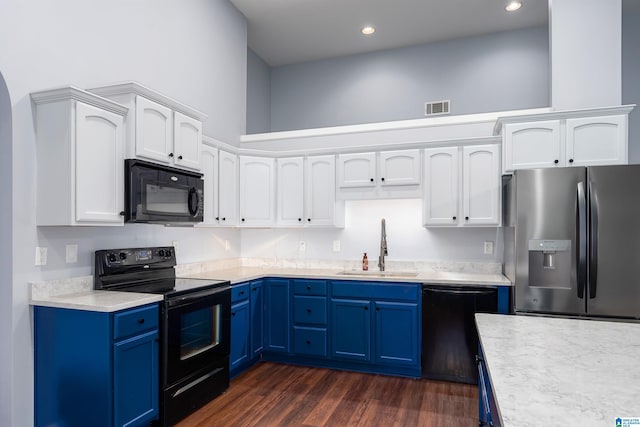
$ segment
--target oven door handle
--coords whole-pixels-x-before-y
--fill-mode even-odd
[[[194,302],[200,302],[204,298],[215,296],[222,293],[230,291],[231,287],[228,285],[224,286],[215,288],[202,291],[190,293],[172,298],[168,299],[167,302],[168,307],[175,307],[188,304]]]

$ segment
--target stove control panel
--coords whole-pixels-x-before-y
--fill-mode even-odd
[[[173,247],[149,247],[147,248],[117,249],[96,251],[95,255],[96,267],[102,266],[102,270],[127,266],[133,267],[138,266],[144,268],[145,265],[163,263],[161,264],[175,265],[175,251]]]

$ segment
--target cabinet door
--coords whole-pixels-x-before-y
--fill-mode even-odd
[[[288,353],[290,350],[290,314],[289,291],[289,281],[281,279],[267,279],[263,283],[265,294],[265,311],[266,315],[265,332],[265,350],[276,352],[281,352]]]
[[[337,358],[364,361],[371,361],[371,316],[370,311],[371,301],[332,299],[331,304],[331,352],[332,356]]]
[[[123,117],[77,101],[76,105],[75,184],[75,219],[79,222],[85,221],[109,223],[123,223],[123,218],[120,214],[123,209],[124,197],[123,193],[124,161]]]
[[[259,357],[263,350],[264,332],[264,315],[263,287],[261,281],[252,282],[250,286],[251,292],[250,302],[251,308],[251,333],[251,357],[255,358]]]
[[[315,156],[307,158],[305,183],[306,209],[305,222],[310,226],[334,226],[336,221],[335,178],[335,157],[331,155],[326,156]]]
[[[568,166],[585,166],[619,164],[626,164],[628,160],[627,145],[627,115],[622,115],[586,118],[566,119],[566,157]]]
[[[547,121],[511,124],[504,124],[503,149],[504,161],[503,172],[509,172],[518,169],[538,168],[560,166],[564,164],[564,154],[561,149],[560,121],[556,120]]]
[[[363,187],[374,187],[377,185],[376,180],[376,153],[360,153],[356,154],[342,154],[338,156],[338,185],[340,188]]]
[[[214,225],[218,224],[218,189],[219,153],[217,149],[203,144],[201,158],[201,168],[204,180],[204,212],[203,225]]]
[[[277,159],[277,223],[280,225],[302,225],[304,212],[304,197],[303,193],[304,185],[303,157],[289,158]]]
[[[249,300],[245,300],[232,306],[231,311],[231,328],[230,363],[230,369],[232,370],[237,367],[248,361],[250,356],[250,306]]]
[[[375,357],[376,363],[391,365],[412,365],[417,366],[419,362],[418,315],[417,304],[385,302],[374,302],[375,310]]]
[[[274,175],[275,161],[271,158],[267,158],[244,156],[240,156],[240,221],[242,225],[268,226],[274,224],[275,194],[275,186]]]
[[[192,118],[178,112],[174,112],[174,138],[173,140],[174,154],[173,158],[176,166],[197,170],[200,170],[200,158],[202,142],[202,123],[198,120]]]
[[[463,225],[499,225],[500,221],[500,166],[498,145],[484,145],[480,146],[469,146],[463,147],[463,208],[464,218]]]
[[[423,221],[424,225],[457,225],[459,221],[459,200],[460,196],[459,181],[459,147],[450,147],[446,148],[424,149],[425,157],[424,178]]]
[[[113,391],[114,401],[114,426],[126,426],[147,424],[158,416],[159,394],[159,379],[158,330],[115,343],[113,353],[114,387]]]
[[[219,183],[218,187],[219,193],[218,199],[219,203],[218,208],[218,215],[215,219],[222,225],[236,225],[238,217],[238,156],[221,150],[219,152]]]
[[[136,96],[136,102],[135,145],[135,152],[137,156],[154,160],[167,164],[171,164],[173,155],[173,134],[172,127],[173,123],[172,110],[166,107],[140,96]]]
[[[414,150],[408,150],[381,152],[380,155],[379,181],[381,186],[392,186],[419,185],[421,180],[420,155],[420,151],[416,149]]]

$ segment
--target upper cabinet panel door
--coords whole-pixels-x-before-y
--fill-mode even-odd
[[[374,187],[377,185],[376,180],[376,153],[360,153],[356,154],[342,154],[338,156],[338,185],[340,188],[359,187]]]
[[[424,225],[456,225],[460,222],[459,213],[459,147],[445,147],[445,148],[424,149],[425,157],[424,180]]]
[[[303,157],[295,157],[293,158],[287,158],[277,159],[277,180],[278,184],[277,191],[277,221],[279,225],[285,225],[294,226],[303,224],[304,208],[304,200],[303,196],[304,182]]]
[[[218,149],[207,145],[203,145],[201,156],[201,169],[203,174],[204,184],[204,216],[203,223],[210,225],[217,225],[218,221],[218,194],[219,154]]]
[[[500,221],[500,166],[498,145],[483,145],[479,146],[469,146],[463,147],[463,225],[499,225]]]
[[[219,156],[218,207],[218,215],[216,219],[220,225],[237,225],[238,219],[238,194],[239,190],[238,181],[238,156],[228,152],[220,150]]]
[[[136,147],[135,151],[138,156],[158,161],[167,164],[171,164],[173,155],[172,148],[173,135],[172,126],[173,128],[172,110],[168,108],[140,96],[136,96],[136,124],[135,133]]]
[[[332,155],[314,156],[307,158],[305,186],[306,202],[306,216],[305,220],[309,226],[331,226],[335,225],[336,200],[335,199],[335,157]]]
[[[124,160],[123,117],[77,101],[76,106],[76,151],[75,155],[76,169],[75,189],[76,221],[80,222],[85,221],[111,223],[123,223],[123,218],[120,214],[123,209],[124,197],[123,193],[124,185]]]
[[[244,156],[240,156],[240,225],[249,225],[264,226],[273,225],[275,221],[274,214],[275,202],[274,198],[275,194],[275,183],[274,178],[275,160],[271,158],[267,158]]]
[[[560,120],[555,120],[547,121],[512,124],[505,124],[503,130],[504,134],[503,138],[504,161],[503,172],[509,172],[518,169],[538,168],[560,166],[564,164],[564,154],[561,149]]]
[[[382,152],[380,154],[380,175],[379,177],[381,186],[398,185],[420,185],[420,151],[416,149],[414,150],[409,150]]]
[[[627,115],[608,116],[587,118],[566,119],[566,153],[568,166],[582,166],[624,164],[628,163],[627,130]]]
[[[202,124],[201,122],[178,112],[174,112],[174,161],[176,166],[197,170],[200,170],[200,157],[202,142]]]

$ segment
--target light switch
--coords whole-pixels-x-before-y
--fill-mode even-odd
[[[66,246],[66,263],[77,263],[78,259],[78,245],[76,244],[69,244],[67,245]]]
[[[340,252],[341,250],[341,241],[339,240],[333,240],[333,252]]]
[[[301,252],[305,252],[306,250],[306,242],[304,241],[299,241],[299,251]]]
[[[36,247],[35,258],[35,265],[38,266],[46,265],[47,263],[47,248],[45,247]]]

